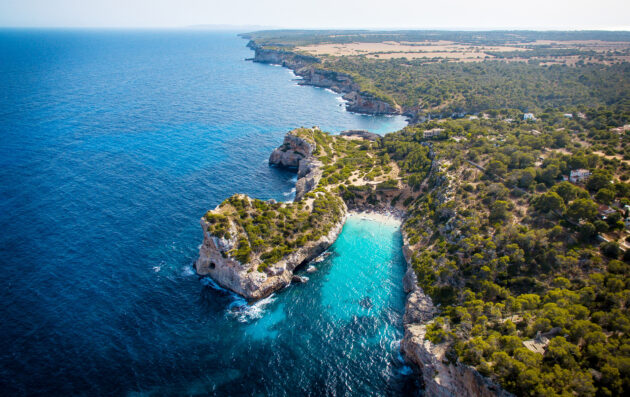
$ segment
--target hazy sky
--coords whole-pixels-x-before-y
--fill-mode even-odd
[[[260,25],[276,27],[305,28],[410,28],[493,29],[502,28],[521,29],[525,28],[542,29],[619,29],[630,30],[630,0],[377,0],[226,0],[222,1],[212,0],[0,0],[0,26],[95,27],[185,27],[193,25],[217,24],[226,25]]]

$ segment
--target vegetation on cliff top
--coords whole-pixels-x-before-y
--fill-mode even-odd
[[[314,67],[325,70],[350,75],[364,93],[388,103],[402,105],[408,114],[427,114],[450,115],[454,113],[473,113],[489,109],[514,108],[523,111],[541,111],[548,107],[616,105],[630,96],[630,63],[624,62],[630,55],[630,46],[611,48],[604,46],[593,52],[592,46],[576,44],[587,40],[614,43],[630,43],[630,34],[626,32],[475,32],[407,31],[376,32],[360,31],[308,31],[280,30],[255,32],[244,35],[263,47],[281,49],[286,52],[303,53],[303,46],[334,43],[342,45],[352,43],[400,43],[420,49],[428,44],[448,46],[426,57],[414,58],[412,53],[393,58],[383,57],[388,51],[372,53],[364,49],[353,55],[317,55],[319,62]],[[466,50],[483,54],[481,61],[459,63],[457,57],[448,58],[448,52]],[[449,45],[456,45],[454,51]]]
[[[411,261],[421,287],[441,309],[438,317],[428,325],[427,338],[446,347],[448,358],[471,365],[517,395],[620,395],[630,390],[630,313],[627,306],[630,299],[629,255],[624,253],[629,234],[624,219],[630,215],[630,141],[624,125],[630,123],[630,113],[627,107],[573,109],[570,114],[549,109],[535,120],[523,121],[521,112],[511,109],[491,110],[473,119],[439,120],[409,126],[375,141],[326,134],[317,129],[298,129],[292,132],[315,145],[314,155],[322,164],[321,182],[299,203],[274,203],[234,196],[206,216],[214,235],[229,233],[228,219],[236,226],[238,243],[232,254],[244,263],[258,257],[261,270],[307,242],[325,234],[332,223],[339,220],[340,196],[349,206],[393,206],[406,209],[409,216],[403,226],[412,251]],[[574,183],[562,180],[574,170],[590,172]]]
[[[340,221],[342,215],[341,208],[341,200],[330,193],[322,193],[314,195],[310,203],[281,203],[251,199],[242,195],[235,195],[226,200],[216,209],[206,213],[205,218],[208,223],[208,231],[217,237],[236,238],[237,243],[233,250],[228,253],[240,262],[244,264],[256,259],[260,262],[257,270],[261,271],[307,243],[318,239],[329,232],[334,225]],[[232,227],[237,235],[231,236],[230,231]]]
[[[542,66],[520,62],[485,61],[478,63],[434,63],[421,60],[394,59],[384,60],[345,56],[327,58],[321,67],[362,77],[357,79],[363,90],[378,93],[383,97],[391,98],[400,105],[434,113],[447,114],[463,112],[472,113],[495,108],[517,108],[523,111],[540,111],[549,106],[553,107],[583,105],[607,105],[625,100],[630,92],[630,63],[620,64],[604,67],[600,65],[584,65],[579,68],[559,65]]]
[[[318,184],[301,201],[284,203],[251,199],[243,195],[234,195],[219,205],[217,209],[208,211],[205,216],[209,232],[214,236],[236,241],[234,248],[225,254],[230,255],[242,263],[257,263],[257,269],[261,271],[299,248],[328,234],[333,226],[342,219],[342,196],[346,201],[356,204],[369,201],[375,203],[385,199],[389,200],[398,186],[396,165],[385,153],[380,141],[371,141],[331,135],[316,128],[299,128],[290,132],[314,146],[313,156],[322,163],[322,176]]]
[[[628,306],[630,295],[630,253],[624,253],[629,234],[624,220],[630,208],[630,173],[628,132],[616,130],[630,121],[628,110],[600,108],[587,111],[582,118],[577,112],[568,117],[563,112],[547,111],[536,122],[504,121],[498,119],[456,120],[412,126],[397,134],[422,140],[422,131],[439,126],[445,130],[442,139],[433,143],[440,165],[431,178],[432,187],[409,206],[409,217],[404,227],[413,249],[412,261],[420,285],[440,307],[440,315],[428,326],[427,339],[448,346],[447,356],[473,366],[517,395],[621,395],[630,391],[630,313]],[[593,173],[574,183],[562,180],[579,168]]]

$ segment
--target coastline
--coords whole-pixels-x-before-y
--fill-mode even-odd
[[[265,48],[249,38],[247,47],[254,51],[254,57],[245,59],[255,62],[282,66],[292,71],[294,75],[300,77],[298,84],[318,87],[331,90],[335,93],[341,94],[347,111],[359,114],[378,115],[401,115],[406,117],[408,124],[416,119],[416,115],[397,104],[393,100],[389,101],[376,97],[371,93],[364,91],[349,74],[335,71],[321,69],[322,60],[314,56],[295,53],[289,50]]]
[[[366,219],[401,230],[403,242],[402,251],[407,267],[402,283],[406,295],[403,319],[403,337],[400,348],[405,361],[412,365],[428,391],[437,396],[465,395],[470,394],[484,396],[509,395],[489,379],[485,378],[474,369],[465,365],[445,363],[443,346],[435,346],[425,338],[427,325],[438,312],[430,297],[424,294],[418,283],[408,239],[402,227],[406,217],[406,211],[382,204],[378,205],[368,202],[347,204],[342,200],[343,216],[328,235],[290,255],[271,265],[259,274],[252,271],[257,263],[241,263],[237,261],[231,266],[221,257],[234,250],[236,243],[232,241],[231,250],[218,250],[205,238],[200,253],[199,263],[208,263],[203,272],[197,267],[198,274],[208,275],[220,284],[251,301],[263,298],[295,281],[303,282],[299,276],[294,276],[293,272],[302,265],[307,265],[334,244],[348,219]],[[288,132],[282,145],[275,149],[270,156],[269,163],[293,169],[297,168],[298,178],[296,185],[296,202],[301,202],[305,195],[318,186],[321,178],[323,164],[314,154],[318,144],[310,134],[300,136],[298,130]],[[302,64],[303,60],[287,59],[284,51],[265,50],[267,56],[259,57],[259,47],[251,48],[255,50],[254,62],[278,64],[292,70],[295,75],[304,78],[298,84],[318,86],[338,93],[351,92],[356,103],[364,100],[349,77],[337,74],[320,76],[316,70]],[[374,111],[373,103],[362,108],[359,113],[382,114],[386,112]],[[428,179],[434,170],[435,161],[431,155],[432,164]],[[349,95],[344,95],[343,99],[352,103]],[[358,111],[347,104],[346,110]],[[213,237],[204,231],[204,236]]]

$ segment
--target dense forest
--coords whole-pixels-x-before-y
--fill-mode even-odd
[[[498,119],[454,120],[412,126],[385,138],[392,152],[396,146],[404,147],[424,140],[422,131],[439,124],[445,134],[432,142],[440,157],[440,170],[431,176],[433,186],[408,206],[410,215],[404,226],[414,250],[412,261],[422,288],[441,309],[441,314],[430,324],[427,336],[432,342],[446,344],[452,358],[476,367],[481,373],[494,378],[506,389],[518,395],[621,395],[630,390],[630,312],[627,305],[630,298],[630,251],[626,251],[627,226],[624,222],[630,208],[630,166],[625,155],[620,159],[596,154],[592,147],[623,150],[630,143],[625,132],[610,134],[610,130],[630,122],[630,113],[602,108],[589,111],[590,117],[574,118],[551,112],[537,122],[506,122]],[[592,174],[577,183],[562,180],[575,169],[587,169]],[[594,120],[610,120],[606,124],[593,128]]]
[[[372,91],[384,94],[400,105],[441,114],[461,113],[476,113],[485,109],[506,108],[517,108],[523,111],[538,111],[548,107],[566,107],[578,105],[612,105],[627,98],[630,91],[630,62],[606,67],[599,65],[585,65],[578,68],[558,65],[542,66],[520,62],[510,63],[498,61],[486,61],[479,63],[428,63],[422,60],[393,59],[387,60],[375,60],[356,57],[335,57],[327,60],[322,67],[351,74],[365,91]]]

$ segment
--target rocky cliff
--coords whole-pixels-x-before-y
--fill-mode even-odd
[[[195,267],[198,274],[204,276],[209,276],[220,285],[250,300],[256,300],[261,299],[290,284],[295,269],[300,265],[318,256],[333,244],[342,229],[346,219],[344,206],[344,216],[336,223],[327,234],[314,241],[309,241],[304,245],[267,268],[262,272],[255,270],[260,262],[254,261],[247,263],[241,263],[229,254],[237,246],[236,238],[230,239],[220,238],[211,234],[208,230],[209,225],[205,218],[201,218],[201,226],[204,233],[204,238]]]
[[[347,110],[358,113],[373,114],[404,114],[403,109],[396,104],[380,99],[369,93],[362,91],[350,75],[322,68],[320,59],[313,56],[296,53],[280,48],[267,48],[260,46],[251,40],[247,46],[256,52],[252,61],[263,63],[278,64],[293,70],[295,74],[301,77],[300,85],[310,85],[330,89],[338,93],[344,94],[343,98],[347,101],[346,106]]]
[[[330,213],[318,216],[316,223],[309,226],[318,237],[314,239],[298,239],[299,232],[295,232],[292,237],[296,238],[289,253],[282,255],[279,260],[270,264],[265,261],[265,253],[249,256],[249,260],[241,262],[237,259],[244,239],[249,241],[247,245],[264,243],[259,237],[255,237],[256,242],[248,237],[247,227],[243,227],[243,218],[262,217],[267,213],[279,210],[294,212],[307,212],[312,209],[313,203],[281,203],[256,201],[244,195],[235,195],[200,219],[204,237],[195,267],[199,275],[212,277],[218,284],[250,300],[261,299],[286,286],[291,282],[294,270],[301,264],[310,260],[321,254],[334,242],[341,231],[346,218],[347,208],[343,200],[318,193],[310,201],[324,200],[328,202]],[[296,202],[301,200],[304,195],[316,187],[322,175],[321,162],[313,156],[316,146],[315,140],[307,135],[313,131],[306,129],[298,129],[287,133],[282,145],[273,151],[269,160],[270,164],[296,169],[298,174],[296,185]],[[275,246],[270,246],[266,253],[274,252]]]
[[[265,48],[251,41],[246,46],[254,51],[255,53],[253,60],[255,62],[265,63],[281,65],[294,70],[300,69],[306,66],[310,66],[314,64],[321,63],[319,59],[313,56],[295,53],[290,51],[279,48]]]
[[[283,144],[272,152],[269,159],[270,164],[284,167],[297,169],[298,177],[296,184],[296,195],[295,200],[298,201],[302,199],[304,195],[316,187],[322,175],[321,167],[322,163],[313,156],[314,142],[310,142],[306,139],[298,136],[290,131],[285,137]]]

